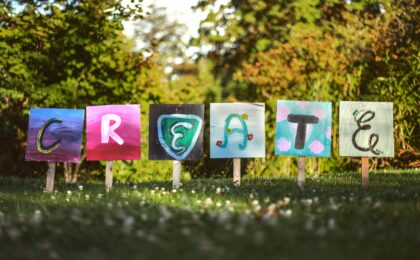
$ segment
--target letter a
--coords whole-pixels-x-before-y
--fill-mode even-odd
[[[236,133],[242,134],[243,136],[243,142],[240,144],[238,144],[239,150],[243,150],[247,147],[247,143],[248,129],[246,124],[242,117],[238,114],[231,114],[226,118],[225,122],[224,131],[224,142],[219,146],[222,148],[226,148],[228,144],[229,139],[229,135]],[[228,131],[231,120],[233,119],[236,118],[240,121],[242,128],[234,128],[229,130]]]
[[[121,122],[121,117],[115,114],[107,114],[102,116],[101,123],[101,143],[109,143],[109,139],[110,137],[120,145],[124,144],[124,140],[116,133],[114,131],[120,126]],[[111,120],[115,121],[114,125],[110,125]]]

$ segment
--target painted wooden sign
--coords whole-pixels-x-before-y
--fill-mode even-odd
[[[363,102],[341,101],[339,113],[339,156],[367,157],[394,157],[393,119],[393,103],[389,102]]]
[[[70,109],[42,108],[31,108],[30,113],[26,154],[26,160],[31,161],[68,162],[79,162],[84,124],[84,110]]]
[[[301,101],[279,100],[277,103],[276,128],[276,136],[275,155],[309,156],[330,157],[331,141],[331,132],[332,110],[332,106],[330,102],[313,102]]]
[[[87,128],[87,160],[137,160],[141,158],[140,143],[140,105],[116,105],[94,106],[89,106],[86,108]]]
[[[210,158],[244,158],[265,157],[265,107],[264,103],[212,103],[210,106]]]
[[[195,104],[169,105],[150,105],[149,126],[149,160],[200,160],[203,156],[204,105]]]

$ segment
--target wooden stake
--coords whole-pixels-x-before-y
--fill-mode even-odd
[[[55,168],[56,165],[55,162],[48,162],[48,168],[47,173],[46,186],[44,190],[44,191],[49,193],[52,192],[53,192],[54,186]]]
[[[361,165],[362,171],[362,187],[364,187],[368,186],[369,178],[369,158],[367,157],[362,157],[362,167]]]
[[[303,190],[305,182],[305,157],[299,157],[298,160],[298,170],[297,183],[299,187],[299,188]]]
[[[235,186],[240,186],[241,176],[241,159],[239,158],[233,158],[233,181]]]
[[[113,161],[106,161],[106,174],[105,183],[106,191],[110,191],[111,187],[112,189],[113,181]]]
[[[181,183],[180,184],[181,167],[181,161],[174,160],[173,163],[173,189],[178,189],[180,187]]]

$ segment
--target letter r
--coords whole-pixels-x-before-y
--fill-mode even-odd
[[[121,122],[121,117],[115,114],[107,114],[102,116],[101,121],[101,143],[109,143],[109,139],[110,137],[120,145],[124,144],[124,140],[116,133],[114,131],[120,126]],[[115,123],[111,125],[111,120],[115,121]]]

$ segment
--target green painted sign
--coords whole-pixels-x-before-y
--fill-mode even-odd
[[[159,116],[157,121],[158,137],[159,142],[167,153],[177,160],[183,160],[191,151],[195,145],[197,141],[202,125],[202,119],[198,116],[194,115],[182,114],[165,114]]]

